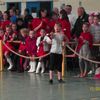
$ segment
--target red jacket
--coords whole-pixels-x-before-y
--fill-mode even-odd
[[[33,18],[32,24],[32,28],[33,30],[40,25],[41,22],[43,22],[41,27],[37,30],[37,37],[41,36],[40,35],[40,31],[41,29],[45,29],[47,33],[48,31],[49,33],[50,28],[49,30],[49,26],[48,22],[49,24],[49,19],[47,18],[35,18],[34,20]]]
[[[37,51],[36,40],[37,40],[34,36],[33,38],[27,37],[26,42],[26,52],[27,54],[33,56],[31,55],[35,55],[36,57]]]
[[[91,33],[87,32],[87,33],[82,32],[78,40],[77,52],[78,51],[79,53],[79,51],[83,45],[84,44],[84,40],[88,41],[89,43],[89,47],[92,48],[93,44],[93,35],[92,37]]]
[[[7,42],[9,41],[13,38],[12,35],[13,34],[8,34],[6,31],[3,38],[5,37],[6,39],[5,38],[5,43],[10,49],[14,50],[14,48],[11,43]],[[8,47],[7,49],[5,45],[3,45],[3,52],[5,53],[6,52],[10,53],[10,50],[9,52]]]
[[[3,36],[0,36],[0,40],[3,40]]]
[[[22,52],[25,52],[26,50],[26,42],[27,36],[23,37],[22,34],[19,38],[19,39],[21,42],[19,46],[19,50]]]
[[[50,20],[49,24],[50,30],[51,31],[49,32],[54,31],[54,27],[56,22],[58,22],[58,20]]]
[[[71,27],[70,22],[62,19],[57,20],[61,23],[62,27],[62,29],[64,33],[70,41],[71,37]]]
[[[3,30],[5,30],[7,25],[10,25],[11,21],[10,23],[10,20],[5,20],[7,21],[1,21],[0,26]]]

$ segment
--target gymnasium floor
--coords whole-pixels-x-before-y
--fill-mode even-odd
[[[0,73],[0,100],[100,100],[100,80],[94,80],[90,78],[82,79],[71,77],[66,76],[65,79],[65,83],[61,84],[59,84],[55,76],[54,80],[55,78],[53,86],[48,83],[48,74],[42,75],[37,75],[33,73],[34,74],[25,73],[23,74],[19,73],[3,72],[4,73]]]

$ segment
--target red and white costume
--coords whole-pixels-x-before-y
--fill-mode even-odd
[[[51,40],[48,36],[41,37],[41,36],[37,38],[37,44],[36,42],[37,48],[37,56],[40,56],[38,57],[45,55],[48,51],[49,53],[50,47],[49,42],[50,44]],[[42,68],[41,73],[44,73],[45,67],[44,69],[44,64],[43,59],[42,61],[40,57],[40,61],[39,61],[37,66],[36,73],[39,73],[40,68]]]

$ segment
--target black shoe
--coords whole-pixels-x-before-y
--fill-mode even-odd
[[[49,83],[52,84],[53,84],[53,80],[49,80]]]
[[[9,71],[14,72],[18,70],[14,68],[13,68]]]
[[[24,70],[18,70],[18,73],[24,73]]]
[[[65,82],[61,79],[57,81],[60,83],[64,83]]]

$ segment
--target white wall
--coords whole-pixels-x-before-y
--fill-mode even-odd
[[[100,0],[58,0],[54,0],[54,7],[56,7],[60,8],[61,4],[63,4],[63,3],[72,5],[73,9],[73,11],[76,15],[77,12],[77,8],[79,7],[79,2],[81,1],[82,2],[82,6],[86,9],[87,12],[95,11],[93,12],[100,12]]]

